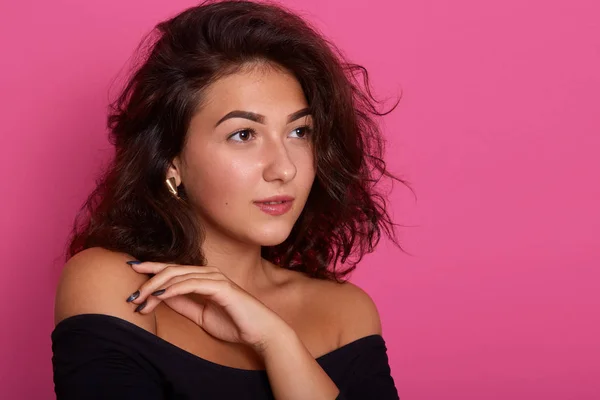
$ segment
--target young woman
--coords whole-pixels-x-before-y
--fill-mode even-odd
[[[397,399],[376,306],[364,291],[343,279],[363,256],[374,249],[382,230],[396,242],[384,199],[372,188],[382,175],[391,177],[382,161],[383,141],[372,116],[378,115],[363,67],[343,61],[343,56],[300,17],[277,5],[242,1],[210,2],[189,9],[157,26],[159,35],[147,46],[148,52],[109,113],[109,126],[116,155],[76,221],[67,261],[57,292],[55,314],[56,326],[52,334],[55,391],[58,399],[287,399],[292,400]],[[361,88],[354,73],[362,71],[366,88]]]

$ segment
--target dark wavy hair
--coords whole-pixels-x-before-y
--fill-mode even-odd
[[[316,177],[306,204],[288,238],[279,245],[262,248],[262,257],[282,267],[303,272],[314,278],[340,280],[354,269],[365,253],[372,252],[379,241],[382,229],[399,248],[393,224],[387,212],[385,197],[375,190],[375,184],[384,176],[406,183],[388,172],[383,158],[384,141],[373,117],[386,115],[398,106],[398,102],[387,112],[379,113],[369,87],[368,73],[364,67],[346,61],[341,51],[301,17],[278,4],[246,1],[206,1],[158,24],[144,39],[137,50],[143,57],[117,98],[110,106],[108,120],[111,144],[115,147],[114,157],[76,217],[67,251],[67,259],[84,249],[97,246],[129,254],[143,261],[171,262],[186,265],[206,265],[201,246],[203,231],[188,202],[184,185],[179,186],[179,200],[165,188],[166,172],[172,161],[182,150],[191,118],[201,105],[208,84],[250,65],[274,65],[292,73],[301,84],[314,120],[313,148],[316,165]]]

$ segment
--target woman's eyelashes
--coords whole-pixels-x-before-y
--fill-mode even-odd
[[[300,137],[301,139],[308,138],[312,132],[312,128],[309,126],[302,126],[293,130],[292,132],[303,131],[304,133],[302,137]]]
[[[251,138],[255,136],[255,132],[253,129],[249,128],[245,128],[234,133],[228,137],[229,142],[230,141],[239,142],[246,142],[251,140]],[[237,135],[238,139],[234,139]]]
[[[254,139],[256,135],[256,131],[251,128],[245,128],[240,130],[239,130],[229,136],[227,140],[235,142],[246,142],[250,141]],[[308,125],[295,128],[291,133],[297,135],[296,138],[303,139],[308,139],[312,132],[312,128]]]

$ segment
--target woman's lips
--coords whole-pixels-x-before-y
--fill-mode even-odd
[[[270,215],[279,216],[277,215],[282,215],[286,213],[292,208],[293,200],[284,200],[286,201],[281,201],[273,203],[274,202],[253,202],[262,211]]]

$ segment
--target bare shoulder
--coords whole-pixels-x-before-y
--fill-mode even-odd
[[[363,337],[375,334],[382,334],[381,322],[378,310],[374,302],[368,293],[358,286],[350,282],[340,283],[329,281],[322,280],[313,282],[313,291],[315,296],[319,298],[319,302],[329,310],[331,321],[335,321],[339,329],[339,345],[341,346]]]
[[[127,265],[126,261],[132,260],[134,257],[97,247],[84,250],[72,257],[64,266],[57,289],[55,303],[55,324],[71,316],[90,313],[111,315],[126,320],[152,332],[156,332],[154,314],[143,315],[134,312],[135,305],[125,301],[128,296],[150,278],[136,272]]]

